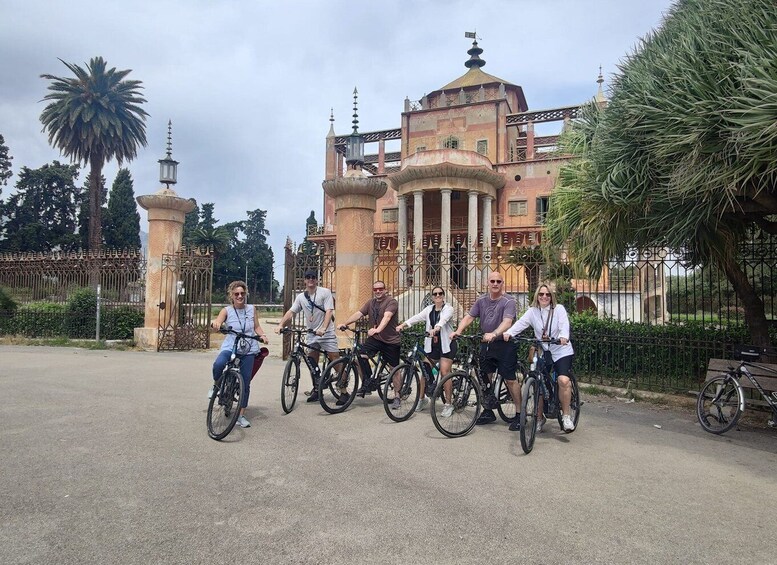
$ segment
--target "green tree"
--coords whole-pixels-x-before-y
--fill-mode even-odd
[[[572,258],[595,277],[607,261],[622,255],[629,249],[662,246],[691,253],[697,264],[719,266],[740,298],[754,343],[767,346],[769,339],[763,302],[752,287],[738,259],[737,247],[756,226],[769,233],[777,233],[771,216],[777,213],[776,154],[777,144],[777,46],[777,11],[772,0],[681,0],[671,8],[660,29],[650,34],[622,64],[606,108],[593,102],[581,109],[579,120],[562,136],[562,148],[580,158],[561,169],[545,235],[555,246],[568,245]]]
[[[107,220],[105,235],[105,243],[109,248],[120,249],[132,249],[139,250],[141,246],[140,237],[140,219],[134,194],[132,178],[129,169],[123,168],[118,171],[109,196]]]
[[[13,157],[9,156],[9,149],[5,144],[2,134],[0,134],[0,194],[2,194],[2,187],[7,185],[7,183],[12,174],[11,163]]]
[[[245,246],[244,251],[250,277],[248,283],[256,297],[263,297],[268,302],[273,302],[275,291],[275,284],[273,273],[274,256],[272,250],[267,243],[269,232],[266,228],[266,210],[258,209],[246,212],[248,217],[244,224],[243,228],[245,235]]]
[[[99,250],[102,244],[102,231],[100,198],[102,170],[105,163],[116,157],[119,165],[136,157],[138,146],[146,147],[145,118],[149,115],[140,107],[146,100],[140,95],[141,81],[124,79],[132,70],[118,71],[114,68],[108,69],[102,57],[91,58],[86,68],[60,60],[76,76],[72,77],[61,77],[45,74],[40,77],[51,81],[48,87],[49,92],[43,99],[50,102],[39,117],[49,138],[49,142],[72,160],[90,166],[89,217],[89,249]]]
[[[79,173],[79,165],[65,165],[55,161],[38,169],[21,168],[16,186],[16,192],[0,207],[0,215],[6,218],[0,240],[0,249],[7,251],[25,252],[26,251],[45,252],[53,250],[72,250],[78,248],[78,237],[76,233],[78,203],[80,199],[80,189],[75,183]]]
[[[90,185],[90,180],[87,176],[83,189],[80,193],[78,204],[77,230],[79,235],[80,248],[85,250],[89,248],[89,224],[90,220],[89,205],[89,201],[91,192]],[[100,186],[101,232],[102,234],[105,230],[108,219],[107,203],[108,199],[108,193],[105,177],[101,175],[100,180]]]
[[[211,230],[215,227],[219,220],[214,218],[214,203],[204,203],[201,207],[199,212],[200,214],[200,219],[198,225],[199,228],[202,228],[207,230]]]
[[[192,199],[195,204],[195,208],[190,212],[186,214],[182,234],[182,243],[187,246],[193,245],[191,240],[192,236],[192,233],[198,226],[200,210],[196,200]]]

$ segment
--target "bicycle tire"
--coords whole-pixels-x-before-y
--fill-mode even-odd
[[[579,388],[576,379],[573,375],[569,375],[572,389],[570,403],[570,413],[574,426],[572,430],[564,430],[562,422],[562,414],[560,409],[557,418],[560,428],[567,434],[574,432],[577,427],[579,419],[581,403],[579,393]]]
[[[700,392],[697,401],[697,417],[703,429],[708,432],[718,435],[727,432],[736,425],[744,410],[744,396],[741,386],[734,376],[730,374],[725,374],[708,381]]]
[[[359,373],[356,367],[356,363],[349,357],[341,357],[327,364],[319,384],[319,403],[325,411],[331,414],[341,413],[349,407],[354,400],[359,383]],[[344,392],[348,395],[342,403],[338,405]]]
[[[538,398],[538,384],[537,379],[533,376],[528,376],[522,386],[522,397],[520,422],[521,426],[520,431],[520,444],[525,454],[529,454],[533,450],[534,442],[536,437],[538,409],[539,405]]]
[[[453,438],[465,436],[473,429],[482,409],[482,392],[477,380],[473,378],[471,374],[461,371],[454,371],[440,380],[433,394],[430,411],[433,422],[437,430],[447,437]],[[451,403],[454,407],[451,415],[447,417],[442,417],[442,411],[445,403],[444,394],[445,383],[451,381],[453,385]]]
[[[389,418],[396,422],[401,422],[405,421],[414,413],[419,401],[420,395],[420,377],[418,368],[413,365],[405,363],[399,363],[388,375],[384,384],[382,397],[384,409]],[[396,397],[396,392],[394,386],[394,377],[398,372],[402,375],[401,379],[400,398],[401,403],[399,409],[393,409],[391,405]]]
[[[239,371],[233,367],[226,370],[223,374],[219,386],[209,401],[207,412],[207,429],[209,437],[215,440],[220,441],[232,431],[239,416],[241,400],[244,394],[244,383]]]
[[[515,416],[516,411],[513,399],[504,379],[499,378],[499,384],[496,396],[497,402],[497,412],[502,420],[507,423],[511,423]]]
[[[379,397],[384,401],[384,389],[385,385],[388,380],[389,373],[394,371],[388,371],[386,363],[381,360],[381,363],[377,367],[373,369],[373,376],[377,375],[377,392]]]
[[[284,413],[288,414],[294,409],[297,397],[300,377],[300,361],[298,357],[293,356],[288,359],[285,367],[282,379],[281,388],[281,403]]]

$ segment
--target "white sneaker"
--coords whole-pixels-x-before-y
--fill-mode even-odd
[[[451,416],[453,412],[453,408],[452,404],[444,404],[443,408],[440,414],[442,418],[447,418]]]
[[[542,419],[538,420],[537,427],[537,433],[541,433],[543,432],[543,428],[547,421],[543,414]]]
[[[573,421],[570,415],[564,414],[562,417],[562,427],[565,432],[572,432],[575,428]]]
[[[250,422],[242,415],[237,419],[237,423],[240,427],[244,428],[247,428],[251,426]]]
[[[429,400],[426,398],[422,398],[418,403],[416,410],[418,412],[426,409],[426,408],[429,404]]]

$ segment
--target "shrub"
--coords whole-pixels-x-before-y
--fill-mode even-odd
[[[14,333],[29,337],[48,337],[66,335],[64,323],[66,317],[64,304],[45,302],[34,302],[22,305],[16,309],[8,334]]]
[[[82,288],[76,290],[70,295],[66,304],[66,326],[68,338],[95,338],[95,327],[97,303],[97,299],[96,292],[89,288]]]
[[[144,318],[144,312],[137,308],[130,306],[121,306],[102,311],[101,318],[101,338],[108,339],[132,339],[134,335],[134,328],[143,326]]]

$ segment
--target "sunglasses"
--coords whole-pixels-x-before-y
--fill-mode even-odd
[[[306,280],[317,280],[317,276],[312,275],[308,275],[303,278]]]
[[[432,292],[432,295],[435,296],[443,296],[446,294],[443,292]]]
[[[538,297],[551,297],[551,293],[547,292],[539,292],[538,295]]]
[[[373,287],[373,291],[375,292],[384,291],[385,289],[385,287]]]
[[[504,281],[500,280],[497,280],[493,279],[489,281],[491,282],[489,283],[494,284],[500,284]]]
[[[244,296],[245,294],[245,292],[233,292],[233,296]]]

